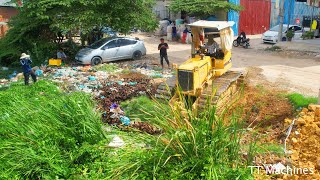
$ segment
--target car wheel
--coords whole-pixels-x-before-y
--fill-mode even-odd
[[[142,53],[139,51],[135,51],[133,54],[132,59],[135,60],[140,60],[142,56]]]
[[[282,41],[287,41],[287,38],[286,37],[282,37]]]
[[[99,57],[93,57],[91,62],[92,66],[98,65],[102,63],[102,59]]]
[[[240,46],[239,45],[237,41],[238,40],[234,40],[233,42],[233,46],[236,47]]]

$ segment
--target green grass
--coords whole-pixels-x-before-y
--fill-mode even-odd
[[[117,64],[113,63],[106,63],[108,64],[103,64],[93,67],[94,70],[98,71],[113,72],[117,71],[119,68],[119,66]]]
[[[129,117],[136,116],[142,120],[146,121],[163,130],[164,134],[154,136],[142,133],[124,132],[114,129],[109,132],[103,130],[99,115],[94,111],[95,105],[90,96],[82,93],[75,93],[67,94],[62,92],[51,82],[40,81],[30,86],[24,86],[18,83],[14,84],[7,90],[0,92],[0,179],[149,179],[253,179],[249,168],[255,148],[255,143],[246,144],[247,148],[240,143],[245,131],[239,115],[233,113],[230,124],[223,123],[223,118],[215,115],[215,107],[209,106],[200,114],[196,115],[182,104],[169,107],[167,103],[165,104],[142,97],[121,104]],[[126,146],[118,149],[108,148],[107,145],[116,134],[125,141]],[[247,154],[247,158],[242,157],[244,150]],[[180,102],[185,102],[182,96]]]
[[[165,134],[152,138],[148,137],[149,142],[151,143],[152,149],[148,150],[142,150],[137,153],[134,151],[120,155],[121,162],[114,162],[114,167],[110,174],[110,178],[115,179],[253,179],[250,168],[245,167],[250,164],[250,160],[253,156],[254,144],[251,144],[252,148],[247,151],[248,159],[243,159],[241,153],[244,149],[240,142],[244,131],[240,122],[240,117],[234,114],[229,125],[223,123],[223,120],[215,115],[215,107],[208,106],[206,110],[199,115],[194,115],[191,110],[186,110],[177,105],[172,108],[168,108],[159,103],[154,109],[147,112],[154,116],[149,121],[162,129]],[[183,96],[181,102],[184,102]]]
[[[306,107],[310,104],[315,103],[317,103],[317,98],[315,97],[310,97],[304,96],[300,94],[296,93],[293,93],[286,96],[288,97],[290,101],[296,109]]]
[[[145,96],[139,96],[141,97],[134,98],[130,100],[123,102],[120,104],[126,115],[127,116],[131,119],[137,121],[147,121],[154,117],[151,113],[150,115],[149,112],[151,112],[156,108],[157,104],[156,102]],[[168,104],[166,108],[169,108]],[[165,106],[167,105],[162,104]]]
[[[95,105],[89,96],[82,93],[63,94],[54,84],[44,81],[40,81],[31,86],[26,86],[18,84],[12,84],[8,90],[0,92],[0,179],[43,179],[68,178],[72,172],[72,168],[82,164],[81,160],[84,156],[81,152],[82,147],[93,145],[104,139],[103,133],[101,129],[101,123],[99,115],[93,111]]]

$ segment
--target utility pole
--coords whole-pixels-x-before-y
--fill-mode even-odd
[[[289,0],[289,1],[288,5],[289,3],[288,8],[288,22],[287,25],[288,23],[287,29],[287,33],[289,31],[289,27],[291,18],[290,16],[291,6],[291,1],[293,0]]]
[[[282,38],[282,34],[283,30],[282,32],[283,27],[284,15],[284,0],[280,0],[280,7],[279,11],[280,10],[279,14],[280,20],[278,35],[278,42],[281,42]]]

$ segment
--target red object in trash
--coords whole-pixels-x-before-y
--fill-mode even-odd
[[[182,43],[186,43],[187,33],[184,32],[182,38]]]

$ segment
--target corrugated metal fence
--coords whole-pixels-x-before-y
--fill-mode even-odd
[[[228,21],[234,21],[235,23],[235,24],[232,28],[234,32],[235,35],[237,35],[240,33],[238,32],[239,26],[239,13],[235,11],[229,11],[228,14]],[[240,0],[230,0],[228,1],[237,5],[240,5]]]

